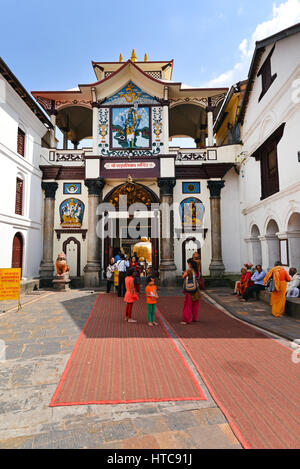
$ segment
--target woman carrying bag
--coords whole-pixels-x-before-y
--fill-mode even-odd
[[[195,322],[198,320],[199,305],[201,297],[201,293],[198,282],[198,268],[197,263],[192,259],[187,260],[188,269],[184,272],[182,277],[184,281],[183,292],[185,294],[184,309],[183,307],[182,317],[183,321],[180,324],[186,325],[190,324],[192,321]]]
[[[105,292],[110,293],[111,288],[114,284],[114,273],[116,269],[114,258],[111,258],[110,262],[111,263],[107,266],[106,271],[107,287]]]

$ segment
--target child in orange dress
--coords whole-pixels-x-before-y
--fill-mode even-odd
[[[127,274],[126,278],[125,279],[125,284],[126,292],[124,298],[124,302],[126,303],[125,320],[129,323],[136,323],[137,321],[132,319],[132,313],[133,303],[139,299],[134,287],[134,269],[130,269]]]
[[[158,324],[155,320],[155,310],[158,297],[157,292],[157,288],[155,284],[155,280],[153,278],[149,277],[147,279],[147,285],[145,289],[147,299],[148,313],[148,325],[152,327],[153,326],[157,326]]]

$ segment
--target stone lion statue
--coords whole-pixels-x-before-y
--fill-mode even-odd
[[[69,271],[70,269],[66,261],[66,256],[64,252],[61,252],[58,256],[56,262],[56,277],[69,277]]]

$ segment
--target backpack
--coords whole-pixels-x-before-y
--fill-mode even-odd
[[[276,290],[275,287],[273,276],[269,279],[269,280],[266,286],[267,292],[268,290],[271,294],[272,293]]]
[[[190,294],[196,293],[199,287],[196,278],[195,274],[192,275],[194,276],[190,279],[188,276],[185,278],[184,285],[184,292],[187,293],[192,293]]]

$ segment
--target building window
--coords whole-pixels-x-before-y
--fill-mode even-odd
[[[280,191],[279,176],[278,165],[277,146],[283,135],[285,124],[284,122],[264,143],[253,155],[257,161],[260,161],[261,167],[261,186],[262,190],[261,201]]]
[[[274,146],[267,149],[264,155],[262,155],[261,162],[262,189],[262,199],[264,199],[278,192],[279,192],[279,178],[278,167],[277,148],[277,144],[274,144]]]
[[[25,132],[18,128],[17,146],[17,153],[22,156],[24,157],[25,155]]]
[[[257,77],[261,76],[262,78],[262,90],[261,94],[259,98],[259,103],[263,97],[266,93],[274,81],[277,77],[277,74],[272,75],[271,68],[271,58],[275,49],[275,44],[270,53],[260,69],[258,73]]]
[[[23,213],[23,180],[19,178],[17,178],[16,181],[16,196],[15,213],[19,215],[22,215]]]

